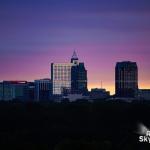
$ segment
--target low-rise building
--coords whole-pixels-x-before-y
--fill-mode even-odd
[[[1,81],[0,88],[0,97],[1,97],[0,99],[5,101],[16,100],[26,100],[27,98],[27,81],[3,81],[2,83]]]
[[[141,100],[150,100],[150,89],[139,89],[138,94],[138,98]]]
[[[110,92],[105,90],[106,89],[98,88],[93,88],[95,89],[91,89],[90,95],[90,99],[94,99],[92,100],[97,99],[106,99],[110,97]]]
[[[52,83],[50,79],[42,79],[38,80],[35,80],[34,84],[35,82],[35,100],[38,101],[45,101],[49,100],[51,95],[52,95]]]

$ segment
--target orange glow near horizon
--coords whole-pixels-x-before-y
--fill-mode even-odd
[[[139,84],[139,89],[150,89],[150,84],[146,82],[143,82]]]
[[[115,94],[115,86],[113,85],[106,85],[101,88],[103,88],[107,90],[108,92],[109,90],[111,95]],[[89,84],[88,86],[88,90],[90,90],[94,88],[100,88],[102,87],[98,84]]]
[[[112,95],[115,94],[115,84],[113,85],[108,85],[108,84],[102,87],[102,88],[106,89],[106,91],[110,91],[111,96]],[[149,84],[144,82],[142,83],[139,82],[139,89],[150,89],[150,85]],[[98,84],[90,84],[89,83],[88,88],[89,91],[94,88],[101,88],[101,86]]]

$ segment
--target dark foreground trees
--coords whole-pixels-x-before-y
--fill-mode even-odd
[[[149,149],[150,144],[144,143],[139,143],[138,139],[140,135],[136,134],[137,123],[142,123],[147,126],[150,126],[150,120],[149,116],[150,112],[150,103],[141,103],[137,102],[133,103],[109,102],[99,102],[91,103],[80,101],[81,102],[71,103],[66,102],[62,103],[33,103],[5,102],[0,102],[0,149],[30,150],[70,150],[113,150],[111,149],[120,150],[145,150]]]

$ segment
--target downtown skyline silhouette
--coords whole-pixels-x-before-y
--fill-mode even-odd
[[[73,50],[76,49],[80,60],[84,62],[88,71],[88,88],[101,87],[101,80],[103,83],[103,87],[110,91],[112,95],[115,91],[114,84],[115,75],[114,70],[117,61],[132,61],[137,63],[139,70],[139,88],[145,89],[150,87],[150,79],[149,81],[150,72],[149,67],[150,63],[149,59],[150,55],[150,19],[149,21],[150,13],[150,2],[146,0],[141,1],[141,0],[124,1],[116,0],[113,1],[109,0],[104,1],[92,0],[85,1],[85,0],[78,1],[66,0],[63,1],[59,0],[56,1],[52,0],[36,1],[32,0],[20,1],[16,0],[15,2],[8,0],[7,2],[3,1],[0,2],[0,51],[0,80],[26,80],[31,81],[42,78],[50,78],[50,62],[69,62]]]

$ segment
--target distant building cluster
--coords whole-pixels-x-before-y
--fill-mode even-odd
[[[51,101],[49,100],[60,101],[64,100],[75,101],[80,99],[95,100],[106,99],[110,99],[110,92],[102,88],[95,88],[88,92],[87,83],[88,83],[87,76],[87,71],[83,62],[79,62],[76,52],[74,51],[73,55],[69,63],[51,63],[51,79],[40,79],[33,82],[21,81],[6,81],[0,82],[0,100],[8,101],[12,100],[27,101]],[[150,100],[150,89],[138,89],[138,68],[136,62],[124,61],[122,62],[117,62],[115,69],[115,94],[112,99],[129,99]]]
[[[55,95],[72,94],[85,94],[88,92],[87,85],[87,71],[85,68],[84,63],[80,63],[77,56],[75,52],[74,52],[70,63],[52,63],[51,66],[51,70],[52,88],[52,94]]]
[[[43,100],[41,101],[48,100],[49,100],[51,91],[51,80],[49,79],[43,79],[39,80],[35,80],[34,82],[20,81],[4,81],[0,83],[0,100],[9,101],[13,100],[26,101],[38,101]]]

